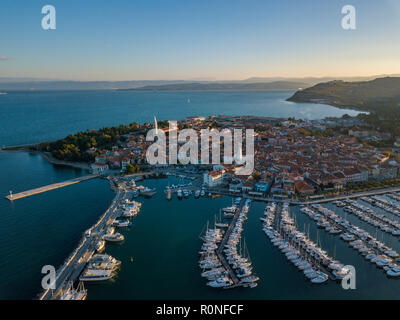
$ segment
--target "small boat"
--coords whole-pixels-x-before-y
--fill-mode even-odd
[[[196,198],[199,198],[200,196],[200,190],[196,190],[194,194],[195,199]]]
[[[166,192],[166,196],[167,200],[171,200],[172,198],[172,191],[170,187],[167,187]]]
[[[104,250],[105,246],[105,241],[103,240],[99,240],[101,241],[96,242],[95,247],[97,252],[100,252]]]
[[[182,190],[180,189],[178,189],[177,194],[178,199],[181,200],[183,196]]]

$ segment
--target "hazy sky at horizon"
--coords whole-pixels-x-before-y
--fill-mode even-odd
[[[240,79],[251,77],[357,76],[400,73],[400,0],[301,0],[203,0],[199,1],[183,0],[120,0],[108,1],[48,0],[44,1],[2,0],[0,14],[0,77],[32,77],[83,80],[126,80],[211,78],[219,80]],[[357,30],[343,30],[341,26],[341,8],[348,4],[354,5],[357,11]],[[50,3],[56,7],[57,29],[45,31],[41,27],[42,7]]]

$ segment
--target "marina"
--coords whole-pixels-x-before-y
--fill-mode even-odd
[[[312,208],[318,211],[321,215],[317,214],[311,209],[305,207],[301,210],[314,220],[321,222],[322,219],[326,223],[325,228],[333,227],[332,225],[341,229],[343,233],[340,235],[340,239],[344,241],[349,242],[349,246],[360,253],[365,259],[374,263],[379,267],[384,268],[384,271],[389,275],[393,275],[399,267],[396,263],[399,257],[399,254],[391,248],[382,243],[372,236],[366,231],[352,224],[345,219],[341,218],[332,211],[317,204],[313,204]]]
[[[144,190],[152,193],[148,199],[156,194],[156,188],[139,186],[132,179],[129,183],[126,179],[116,186],[117,194],[112,206],[106,211],[119,212],[113,215],[104,215],[95,226],[86,232],[83,241],[57,273],[57,282],[63,279],[62,284],[57,290],[42,293],[39,299],[74,299],[78,297],[87,297],[87,289],[82,288],[83,282],[92,283],[105,282],[115,278],[121,267],[121,262],[103,252],[107,243],[125,242],[125,236],[116,230],[132,227],[129,219],[136,216],[140,210],[141,203],[131,200],[142,193],[135,194],[134,190]],[[246,243],[246,239],[242,238],[243,224],[247,219],[251,200],[245,197],[232,198],[232,204],[221,208],[218,223],[214,215],[214,224],[211,229],[207,223],[206,231],[200,237],[203,243],[199,252],[200,256],[199,265],[202,270],[201,277],[207,279],[207,286],[215,288],[232,289],[239,287],[256,288],[263,279],[253,273],[254,263],[250,258]],[[298,215],[292,213],[288,202],[269,202],[259,219],[263,222],[262,231],[267,235],[274,247],[278,248],[292,265],[302,272],[305,278],[312,284],[326,284],[330,279],[334,283],[344,278],[350,271],[344,264],[336,258],[336,246],[332,257],[322,246],[318,230],[316,242],[311,239],[309,229],[304,226],[304,233],[299,230]],[[330,210],[317,203],[302,205],[299,211],[307,215],[315,224],[317,229],[325,229],[326,233],[339,236],[340,240],[349,243],[350,248],[359,252],[365,260],[375,264],[384,271],[389,278],[400,277],[400,268],[397,263],[399,255],[395,250],[379,241],[366,231],[350,223]],[[360,200],[372,204],[373,197],[337,200],[330,202],[345,212],[351,213],[361,220],[396,237],[399,223],[361,204]],[[199,193],[198,197],[193,194],[193,201],[199,201],[201,190],[205,196],[204,188],[196,186]],[[399,208],[393,203],[385,208],[392,211]],[[395,198],[396,194],[389,193],[389,198]],[[169,181],[166,191],[172,188]],[[178,184],[174,189],[185,188]],[[381,199],[373,204],[388,201]],[[74,263],[74,273],[69,270]],[[101,229],[93,232],[101,224]],[[72,285],[78,280],[76,288]],[[110,182],[116,182],[114,177]]]
[[[257,286],[258,277],[252,274],[252,267],[251,261],[246,250],[242,250],[241,233],[243,229],[242,223],[247,219],[246,214],[248,213],[251,201],[238,198],[235,201],[235,212],[230,224],[218,224],[222,227],[228,226],[226,232],[221,229],[216,228],[217,222],[213,230],[207,227],[205,235],[201,237],[204,242],[201,251],[199,252],[201,256],[199,264],[202,269],[202,276],[207,278],[211,281],[206,284],[212,287],[225,288],[225,289],[238,287],[240,286],[253,288]]]
[[[204,196],[196,199],[193,195],[182,201],[167,201],[166,196],[162,191],[169,185],[179,185],[179,178],[171,177],[167,179],[146,180],[143,184],[152,189],[159,191],[150,198],[142,197],[139,201],[143,203],[142,214],[136,216],[132,228],[134,232],[127,228],[114,229],[114,234],[118,233],[125,237],[121,242],[106,241],[105,249],[101,254],[111,255],[121,261],[121,267],[117,268],[116,273],[109,281],[86,281],[84,285],[88,299],[106,299],[110,297],[125,297],[130,299],[153,298],[165,298],[164,294],[156,293],[162,288],[174,287],[169,293],[169,298],[179,298],[184,295],[191,298],[208,298],[212,299],[225,298],[295,298],[299,296],[298,288],[302,289],[301,295],[307,298],[323,297],[331,299],[342,298],[395,297],[397,282],[383,269],[372,263],[340,237],[345,231],[336,234],[320,228],[316,222],[300,212],[300,206],[291,204],[290,210],[299,230],[315,243],[319,242],[319,247],[326,251],[330,257],[344,264],[354,265],[357,271],[357,291],[344,291],[335,281],[329,280],[318,286],[313,283],[301,272],[297,272],[294,264],[265,237],[265,233],[260,226],[260,218],[264,218],[265,202],[252,201],[250,211],[242,232],[242,247],[246,246],[250,252],[252,265],[257,272],[257,287],[250,290],[238,288],[230,290],[218,290],[206,285],[205,278],[200,276],[198,251],[202,244],[201,240],[195,240],[207,220],[214,221],[214,216],[229,214],[225,220],[216,223],[217,228],[227,230],[227,226],[217,226],[219,223],[231,225],[233,217],[228,217],[235,198],[225,196],[215,199]],[[331,201],[322,205],[334,211],[336,215],[346,217],[354,226],[360,226],[372,236],[396,252],[400,250],[398,238],[362,220],[355,215],[343,210],[345,206],[339,207]],[[84,184],[77,184],[63,190],[45,193],[41,196],[15,202],[22,209],[27,200],[31,206],[41,197],[49,198],[49,210],[57,210],[59,201],[51,200],[53,196],[61,197],[77,190],[78,194],[70,201],[90,196],[82,191],[86,185],[105,185],[106,180],[95,179]],[[188,259],[178,265],[174,262],[177,256],[184,256]],[[150,263],[155,256],[163,263],[163,267]],[[384,209],[370,205],[378,214],[385,214]],[[75,274],[76,281],[72,284],[75,291],[79,285],[79,275]],[[387,217],[394,221],[399,218],[395,215],[387,211]],[[40,280],[31,284],[27,283],[37,290],[40,285]],[[389,200],[391,193],[380,195],[382,199]],[[152,273],[152,280],[145,279],[142,275]],[[66,281],[61,292],[58,297],[69,287]],[[373,293],[368,289],[372,282],[376,289]],[[359,197],[358,202],[364,205],[370,204]],[[129,215],[130,210],[121,210],[121,216],[124,212]],[[333,223],[334,228],[342,230],[340,226]],[[276,204],[279,208],[283,203],[276,200]],[[278,290],[283,283],[286,290]],[[219,215],[218,208],[226,209]],[[35,272],[40,276],[40,266]],[[51,262],[45,259],[41,265]],[[69,180],[69,176],[59,180]],[[57,221],[62,217],[55,215]],[[398,203],[392,198],[393,205]],[[68,216],[68,210],[62,214]],[[86,265],[82,265],[81,274]],[[17,211],[19,217],[23,212]],[[66,234],[65,239],[71,238]]]
[[[293,263],[295,267],[302,271],[307,279],[314,284],[321,284],[326,282],[329,278],[332,280],[341,279],[350,272],[345,266],[338,261],[328,256],[327,252],[320,248],[318,238],[316,244],[305,234],[297,230],[295,220],[291,217],[289,207],[287,203],[280,208],[276,209],[276,202],[271,205],[266,207],[265,214],[267,218],[261,218],[264,223],[263,230],[270,239],[274,246],[278,247],[285,255],[289,261]],[[277,213],[281,212],[280,219]]]

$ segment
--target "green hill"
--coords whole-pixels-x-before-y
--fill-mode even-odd
[[[332,105],[339,107],[349,107],[364,110],[374,111],[378,110],[385,106],[390,107],[396,107],[400,105],[400,77],[386,77],[368,81],[356,82],[332,81],[324,83],[320,83],[312,87],[297,91],[294,95],[286,100],[296,102],[301,102],[322,103]]]

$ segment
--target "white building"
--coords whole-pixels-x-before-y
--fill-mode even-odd
[[[203,181],[206,186],[211,187],[215,187],[222,184],[224,180],[224,172],[222,171],[211,171],[207,173],[204,173],[203,177]]]

